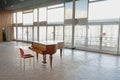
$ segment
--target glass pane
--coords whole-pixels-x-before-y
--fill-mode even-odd
[[[16,13],[13,13],[13,23],[16,23]]]
[[[64,8],[62,7],[60,8],[56,8],[48,10],[48,24],[63,24],[64,22]]]
[[[22,27],[18,27],[18,40],[22,40]]]
[[[33,23],[33,13],[27,13],[23,14],[23,25],[32,25]]]
[[[84,25],[76,25],[75,28],[75,35],[74,46],[77,48],[85,47],[86,35],[86,26]]]
[[[55,26],[55,40],[63,40],[63,26]]]
[[[76,1],[75,14],[75,18],[87,18],[87,12],[88,4],[88,0],[78,0]]]
[[[17,12],[17,23],[22,23],[22,12]]]
[[[120,4],[120,0],[105,0],[103,1],[92,3],[89,4],[89,20],[93,20],[97,19],[101,20],[99,19],[110,19],[119,18],[120,14],[120,10],[118,10],[118,7],[120,7],[119,2]]]
[[[27,33],[28,35],[27,27],[23,27],[23,32],[24,36],[23,34],[23,40],[27,41]]]
[[[37,36],[38,34],[37,26],[34,26],[34,41],[37,41],[39,39],[37,37],[39,36]]]
[[[65,27],[65,29],[64,40],[66,48],[67,47],[71,47],[72,45],[72,26],[70,25],[71,26],[68,25],[63,27]]]
[[[94,49],[100,49],[100,25],[90,25],[88,31],[88,47]]]
[[[16,39],[16,27],[14,27],[14,39]]]
[[[47,40],[53,40],[54,32],[53,26],[48,26],[47,29]]]
[[[39,41],[45,41],[46,39],[46,26],[40,26],[39,29]]]
[[[37,9],[34,9],[34,22],[37,22]]]
[[[113,51],[117,51],[117,47],[118,35],[118,25],[103,25],[103,29],[102,38],[102,50]]]
[[[32,29],[33,31],[32,27],[28,27],[28,41],[32,41]]]
[[[69,2],[65,3],[65,19],[72,19],[72,14],[73,2]]]
[[[45,21],[46,21],[46,16],[47,12],[46,7],[42,8],[39,8],[39,20],[40,22]]]

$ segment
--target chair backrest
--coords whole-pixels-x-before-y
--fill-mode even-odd
[[[24,52],[22,48],[19,48],[20,52],[20,56],[23,57],[24,56]]]

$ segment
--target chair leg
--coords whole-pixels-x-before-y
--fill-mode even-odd
[[[38,53],[36,53],[37,62],[38,64]]]
[[[22,58],[20,56],[20,70],[22,67]]]
[[[52,70],[52,55],[49,56],[50,60],[50,66]]]
[[[62,60],[62,49],[60,49],[60,57]]]
[[[24,67],[23,65],[25,71],[25,58],[24,60]]]
[[[31,57],[29,60],[29,65],[31,65]]]
[[[43,59],[42,63],[46,64],[47,63],[46,60],[46,54],[43,54]]]
[[[35,67],[35,63],[34,58],[33,56],[33,69]]]

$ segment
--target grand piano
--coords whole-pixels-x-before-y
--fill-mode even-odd
[[[64,46],[64,42],[62,41],[57,41],[54,40],[50,41],[36,41],[32,42],[32,45],[28,48],[31,50],[36,52],[36,57],[38,62],[38,54],[42,54],[43,56],[43,61],[42,61],[45,65],[46,61],[46,54],[49,54],[50,56],[49,55],[50,59],[50,66],[52,69],[52,59],[53,57],[52,56],[55,52],[56,54],[57,49],[60,49],[60,57],[62,57],[62,49]]]

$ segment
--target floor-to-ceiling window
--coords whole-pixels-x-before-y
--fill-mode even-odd
[[[45,22],[47,19],[47,8],[45,7],[41,7],[43,8],[39,8],[39,22]]]
[[[33,27],[28,27],[28,41],[33,41]]]
[[[64,22],[64,4],[60,4],[58,5],[48,6],[48,18],[47,23],[50,24],[63,24]]]
[[[64,37],[65,47],[71,47],[72,45],[72,26],[71,25],[68,25],[64,26]]]
[[[47,18],[48,16],[47,20],[47,24],[50,25],[54,25],[52,26],[47,26],[47,40],[55,40],[53,39],[59,40],[57,39],[61,40],[63,40],[63,38],[62,37],[64,36],[61,37],[62,39],[60,39],[60,37],[59,38],[57,37],[60,36],[60,34],[58,33],[61,33],[62,36],[63,34],[63,30],[62,27],[58,26],[53,26],[55,25],[59,25],[57,24],[62,25],[64,24],[64,4],[58,4],[56,5],[48,6],[47,10],[48,8],[48,11]],[[59,32],[55,32],[58,31],[59,31]],[[62,31],[60,31],[61,29]]]
[[[28,12],[30,13],[24,13],[23,16],[23,25],[33,25],[33,12]]]
[[[17,35],[16,31],[17,33],[17,26],[16,28],[17,19],[16,21],[17,17],[16,13],[13,13],[13,18],[14,30],[14,40],[15,40],[18,38],[16,37]]]
[[[55,26],[55,40],[63,40],[63,26]]]
[[[22,40],[22,33],[23,35],[22,31],[22,27],[18,27],[18,33],[17,37],[18,35],[18,40]]]
[[[32,27],[33,23],[33,19],[34,21],[33,14],[33,10],[26,10],[28,11],[23,11],[23,34],[24,32],[23,36],[23,40],[29,41],[33,41],[33,25]]]
[[[46,34],[47,30],[46,26],[47,24],[47,7],[41,7],[43,8],[39,8],[38,12],[39,10],[38,14],[39,12],[38,18],[39,22],[38,20],[39,24],[38,33],[38,37],[39,41],[43,41],[47,39],[46,38],[47,32]]]
[[[34,9],[33,13],[34,21],[35,22],[37,22],[38,18],[38,14],[37,9]]]
[[[23,36],[22,30],[23,32],[22,28],[22,24],[21,26],[22,22],[22,12],[17,12],[16,16],[17,14],[17,21],[14,21],[18,24],[17,27],[17,38],[18,40],[22,40],[22,34]]]
[[[22,23],[22,12],[17,12],[17,24]]]
[[[34,26],[34,34],[33,32],[34,36],[34,41],[38,41],[38,27],[36,26]]]
[[[75,20],[74,25],[75,23],[74,28],[75,28],[74,31],[74,47],[78,48],[76,49],[80,49],[83,48],[81,49],[85,48],[84,49],[87,48],[88,48],[88,29],[89,29],[87,25],[88,19],[87,21],[88,17],[88,13],[87,15],[88,11],[88,0],[79,0],[75,1]]]
[[[99,25],[89,25],[88,28],[88,48],[94,49],[98,49],[99,51],[100,47],[100,38],[101,26]]]
[[[17,20],[16,19],[16,13],[13,13],[13,22],[15,25]]]
[[[89,17],[89,22],[95,24],[93,23],[100,25],[95,27],[97,28],[93,31],[96,32],[94,31],[99,31],[94,35],[98,35],[99,38],[98,32],[99,34],[100,32],[101,37],[100,40],[97,40],[101,42],[100,45],[100,50],[104,52],[112,53],[113,54],[117,54],[118,48],[118,41],[119,37],[118,39],[119,31],[118,33],[119,27],[119,21],[120,11],[116,9],[119,7],[119,0],[103,0],[105,1],[101,1],[91,2],[89,5],[89,15],[88,13]],[[101,31],[98,30],[101,29]]]
[[[40,26],[39,29],[39,41],[45,41],[46,39],[46,33],[47,29],[46,31],[46,26]]]
[[[47,40],[54,40],[54,27],[52,26],[47,26]]]
[[[79,49],[80,48],[84,48],[86,43],[85,40],[86,42],[86,26],[84,25],[76,25],[75,28],[75,35],[74,46]]]
[[[16,27],[14,27],[14,40],[16,40]]]
[[[65,47],[72,47],[72,21],[73,15],[72,17],[73,13],[73,2],[66,2],[65,5],[65,21],[64,25],[65,23],[64,30],[64,37]]]
[[[107,20],[109,20],[117,18],[119,18],[120,14],[120,10],[119,12],[118,7],[120,7],[119,2],[120,4],[119,0],[105,0],[101,1],[95,2],[89,4],[89,20],[104,20],[102,19]]]
[[[23,27],[23,32],[24,36],[23,34],[23,40],[26,41],[27,41],[27,33],[28,35],[27,27]]]
[[[102,38],[102,50],[111,51],[113,51],[117,52],[117,48],[118,34],[118,25],[103,25]]]
[[[33,11],[33,19],[34,17],[33,24],[33,41],[38,41],[38,27],[39,29],[38,25],[38,20],[39,22],[38,18],[39,19],[38,15],[39,17],[38,12],[39,9],[35,8]]]

